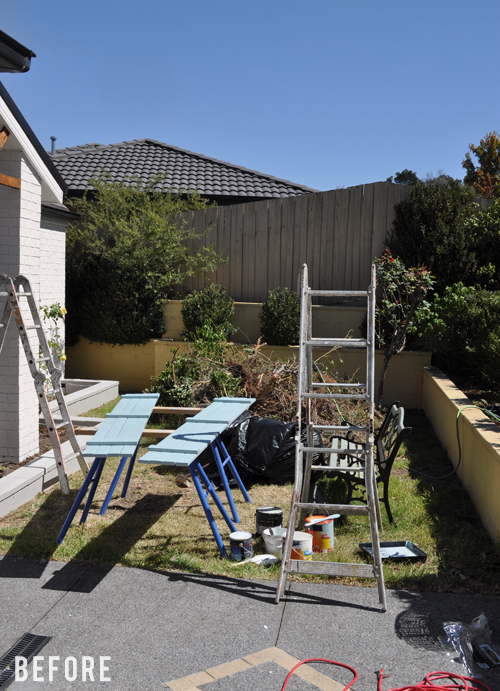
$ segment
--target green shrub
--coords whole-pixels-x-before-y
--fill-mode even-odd
[[[234,301],[228,296],[224,287],[214,283],[200,291],[194,291],[183,299],[181,312],[185,328],[182,335],[187,340],[192,341],[196,339],[198,331],[208,326],[223,334],[224,339],[230,338],[238,329],[229,321],[234,312]]]
[[[436,278],[436,290],[441,291],[447,286],[453,284],[459,276],[464,283],[470,285],[475,283],[478,264],[476,253],[477,238],[469,230],[468,222],[477,212],[477,205],[474,200],[474,192],[457,181],[451,180],[444,182],[438,180],[428,183],[419,182],[410,190],[409,197],[395,206],[395,217],[392,228],[388,235],[387,244],[393,255],[399,257],[406,266],[426,266]]]
[[[159,192],[156,179],[144,184],[138,179],[117,183],[105,177],[90,180],[96,192],[79,200],[71,200],[72,209],[80,214],[80,219],[68,226],[66,260],[68,318],[66,330],[68,344],[74,344],[81,335],[93,341],[115,344],[140,344],[163,333],[162,305],[164,299],[174,294],[176,285],[200,271],[213,270],[222,261],[212,248],[203,248],[195,254],[190,253],[189,241],[197,235],[192,229],[174,222],[169,215],[179,211],[205,207],[207,202],[194,193],[184,196]]]
[[[464,286],[461,282],[447,288],[441,297],[437,295],[427,317],[427,327],[430,343],[433,349],[444,361],[444,365],[450,373],[470,376],[494,388],[500,388],[500,291],[488,291]]]
[[[299,341],[300,321],[300,300],[296,294],[288,289],[279,287],[269,292],[269,298],[263,303],[259,316],[261,324],[261,334],[264,341],[271,345],[297,345]]]

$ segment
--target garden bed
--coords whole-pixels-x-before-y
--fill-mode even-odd
[[[79,472],[70,479],[71,495],[64,497],[57,485],[0,520],[0,553],[12,556],[78,562],[86,562],[262,579],[277,579],[278,567],[265,568],[250,564],[241,565],[221,559],[194,489],[177,486],[174,471],[160,466],[139,465],[134,472],[127,499],[119,498],[119,487],[104,518],[98,512],[118,462],[113,459],[108,462],[87,522],[83,527],[78,524],[79,513],[63,544],[58,547],[56,538],[81,483]],[[465,491],[455,476],[439,481],[429,481],[416,471],[433,475],[449,475],[450,465],[422,411],[407,411],[406,423],[414,429],[398,456],[391,480],[391,503],[396,523],[390,526],[382,505],[383,526],[382,541],[411,540],[428,554],[426,563],[384,565],[387,587],[442,592],[500,594],[499,560],[498,555]],[[255,532],[255,510],[257,506],[270,504],[283,507],[286,523],[292,489],[292,485],[253,485],[249,492],[254,504],[246,504],[238,492],[233,492],[241,519],[241,529]],[[366,518],[346,517],[343,524],[335,529],[335,550],[327,557],[336,561],[366,561],[357,543],[371,541]],[[353,585],[374,586],[372,580],[291,575],[292,579],[336,582]],[[219,528],[227,543],[228,526],[217,519]],[[254,542],[254,552],[263,551],[262,540]],[[150,441],[141,446],[141,454],[145,452]]]

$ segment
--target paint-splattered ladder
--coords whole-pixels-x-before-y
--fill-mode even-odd
[[[379,600],[385,612],[387,608],[379,538],[379,528],[381,524],[377,487],[374,470],[374,365],[375,343],[375,298],[376,280],[375,265],[371,266],[371,283],[367,291],[337,291],[313,290],[309,288],[307,265],[303,264],[301,273],[300,298],[301,304],[296,434],[295,480],[276,598],[277,603],[284,593],[288,572],[337,576],[371,577],[377,580]],[[313,454],[320,453],[346,455],[346,448],[314,448],[314,430],[349,431],[349,427],[314,424],[314,401],[320,399],[347,399],[364,401],[367,407],[368,423],[362,428],[354,428],[356,432],[365,431],[365,442],[354,450],[349,450],[349,456],[358,457],[362,464],[366,480],[366,505],[349,505],[310,502],[311,471],[326,472],[329,466],[312,465]],[[312,513],[355,515],[365,515],[369,517],[373,549],[373,564],[323,562],[292,559],[293,532],[299,515],[299,526],[303,526],[305,512]],[[367,339],[312,338],[312,300],[314,296],[328,297],[357,298],[363,297],[367,299]],[[313,366],[312,349],[316,347],[353,347],[366,349],[367,380],[363,384],[313,382]],[[305,412],[306,443],[302,443],[302,419]],[[349,389],[349,393],[331,393],[332,389]],[[330,393],[319,393],[318,389],[329,389]],[[352,472],[352,467],[346,468],[346,472]],[[335,469],[343,469],[337,465]]]
[[[61,389],[61,370],[54,365],[52,355],[43,328],[38,310],[29,281],[25,276],[19,275],[14,280],[5,274],[0,274],[0,297],[7,297],[0,323],[0,353],[1,353],[12,314],[14,314],[16,324],[34,382],[40,406],[52,444],[60,483],[63,494],[69,494],[69,487],[65,463],[77,457],[83,475],[87,475],[88,467],[80,449]],[[53,391],[59,412],[58,417],[63,421],[59,424],[55,424],[49,405],[44,387],[47,373],[51,380]],[[64,457],[59,434],[59,429],[65,429],[72,448],[72,454]],[[31,317],[24,319],[20,298],[27,299]],[[34,355],[28,332],[33,332],[36,338],[35,351],[40,357]],[[42,362],[46,373],[39,368]]]

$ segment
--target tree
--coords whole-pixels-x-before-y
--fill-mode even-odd
[[[397,184],[406,185],[416,185],[419,180],[417,175],[413,170],[405,169],[401,172],[397,172],[394,177],[390,176],[387,180],[387,182],[393,182]]]
[[[375,260],[378,286],[382,289],[382,299],[376,309],[376,334],[379,347],[384,350],[384,359],[381,372],[377,397],[377,409],[381,408],[385,377],[390,359],[404,349],[407,337],[411,334],[418,334],[418,324],[430,307],[426,299],[428,292],[432,287],[434,282],[430,272],[424,267],[414,268],[406,268],[402,261],[392,256],[388,248],[380,258]]]
[[[469,222],[477,212],[477,205],[474,199],[474,192],[458,181],[438,179],[428,183],[419,182],[411,189],[408,198],[400,202],[395,208],[395,219],[386,241],[393,255],[399,257],[406,266],[426,266],[436,278],[436,289],[441,289],[456,282],[458,277],[466,283],[473,284],[476,276],[477,262],[475,251],[476,237],[469,227]]]
[[[491,198],[500,196],[500,136],[496,131],[492,131],[483,138],[478,146],[471,144],[469,146],[469,151],[465,156],[462,165],[467,172],[464,178],[464,183],[473,186],[478,194],[485,198]],[[471,157],[471,153],[477,157],[479,165],[476,167]]]
[[[184,210],[205,208],[207,202],[196,194],[166,194],[159,191],[157,178],[144,185],[139,178],[123,182],[115,182],[105,176],[90,181],[96,191],[91,198],[86,195],[80,200],[71,200],[72,209],[81,215],[79,220],[69,226],[67,233],[67,341],[74,344],[81,335],[93,341],[115,344],[143,343],[152,338],[161,336],[163,329],[162,304],[164,299],[173,295],[176,286],[197,272],[214,270],[222,260],[211,247],[204,247],[196,253],[191,253],[188,242],[197,236],[193,230],[175,222],[171,215]]]

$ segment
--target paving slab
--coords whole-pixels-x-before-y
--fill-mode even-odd
[[[439,637],[444,635],[443,621],[461,621],[469,623],[483,611],[488,618],[490,626],[497,634],[497,642],[500,643],[500,598],[496,597],[387,590],[388,611],[384,613],[380,610],[376,588],[371,588],[321,584],[291,583],[287,595],[287,601],[278,639],[277,646],[297,658],[321,657],[349,664],[357,670],[359,677],[355,687],[358,691],[373,691],[376,687],[378,670],[382,668],[392,673],[382,687],[390,689],[420,682],[427,673],[437,670],[453,671],[465,675],[463,667],[451,661],[440,648]],[[485,679],[493,691],[500,691],[500,675],[492,670]]]
[[[29,690],[48,688],[55,691],[101,688],[119,691],[154,690],[197,691],[280,691],[287,672],[296,662],[311,657],[322,657],[353,665],[361,677],[353,688],[358,691],[376,691],[376,671],[382,666],[393,675],[382,683],[385,690],[420,681],[426,673],[440,668],[463,673],[463,668],[450,662],[439,647],[438,636],[442,634],[442,621],[453,619],[469,622],[483,610],[495,632],[500,632],[500,598],[494,597],[388,591],[388,613],[380,612],[376,589],[291,582],[286,598],[274,605],[275,582],[72,563],[48,562],[5,557],[0,560],[0,656],[25,632],[52,637],[43,650],[42,682],[34,681],[31,664],[27,681],[14,683],[11,688]],[[314,663],[298,669],[286,691],[341,691],[351,678],[349,671]],[[99,681],[99,670],[82,682],[82,655],[93,659],[97,667],[102,656],[111,681]],[[75,681],[66,681],[63,667],[68,657],[76,658],[78,677]],[[59,656],[59,669],[52,682],[48,682],[48,656]],[[490,673],[484,679],[493,691],[500,691],[500,676]]]

